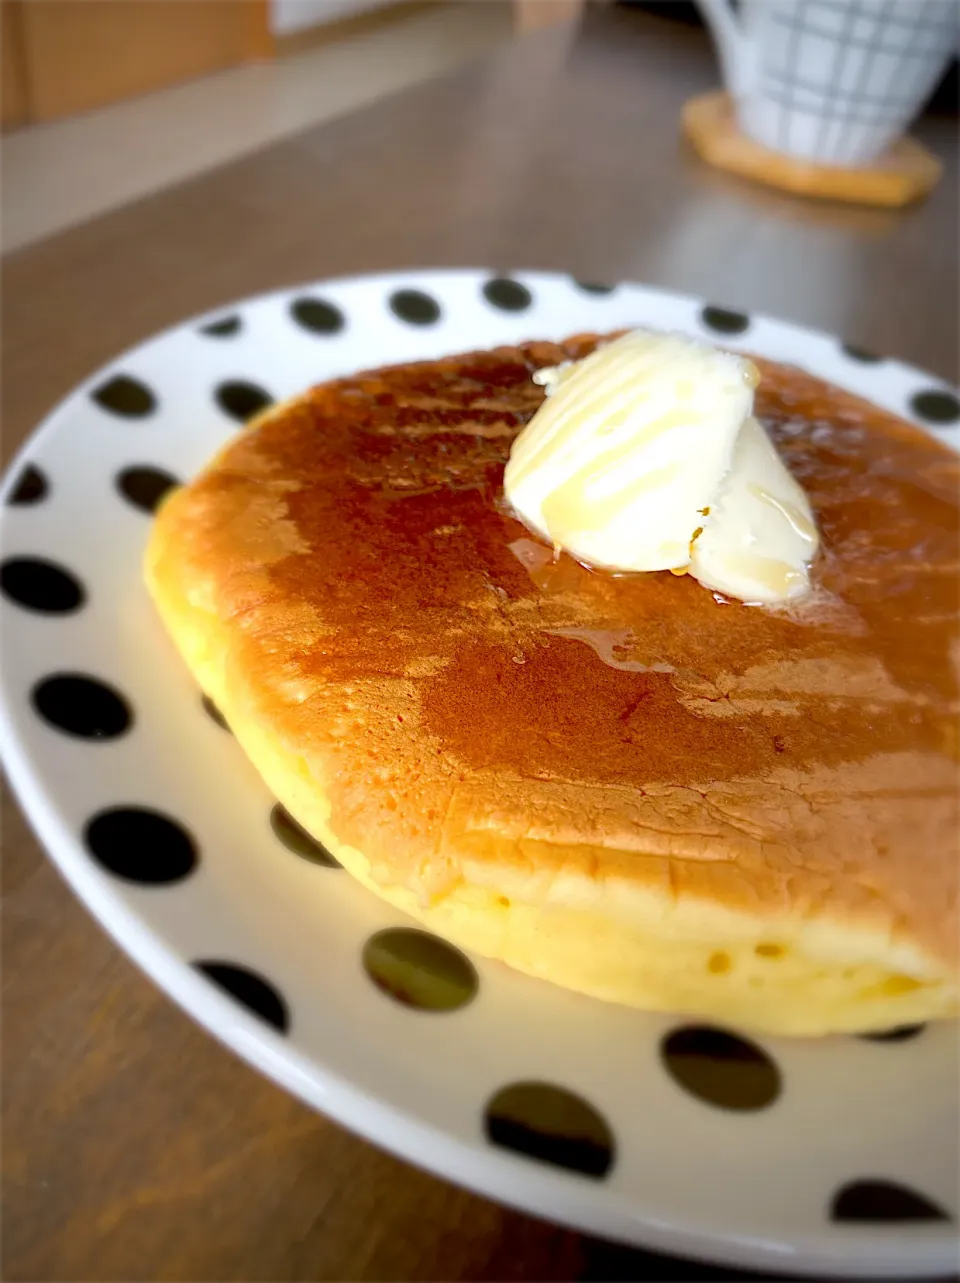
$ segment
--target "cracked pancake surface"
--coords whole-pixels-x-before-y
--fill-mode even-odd
[[[178,648],[279,800],[366,885],[456,943],[597,997],[791,1034],[861,1031],[957,1014],[958,457],[917,429],[803,372],[761,360],[756,411],[812,502],[824,543],[810,599],[785,611],[725,602],[686,576],[598,574],[545,547],[503,508],[501,479],[512,441],[543,400],[531,371],[588,353],[598,340],[587,335],[369,372],[323,385],[263,415],[161,509],[148,552],[148,585]]]

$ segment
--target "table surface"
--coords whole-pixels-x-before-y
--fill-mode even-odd
[[[944,180],[927,204],[901,213],[805,203],[708,171],[678,141],[678,112],[688,96],[717,83],[713,55],[702,31],[619,7],[590,13],[581,28],[533,34],[483,62],[291,139],[14,255],[3,262],[3,449],[8,457],[44,413],[77,382],[121,350],[185,317],[255,292],[328,276],[409,266],[477,265],[558,269],[589,280],[632,279],[692,292],[718,303],[811,324],[955,380],[958,349],[956,116],[927,114],[915,131],[947,164]],[[281,1092],[207,1037],[128,962],[72,898],[7,796],[3,813],[3,1277],[8,1280],[375,1280],[720,1278],[726,1272],[617,1247],[508,1211],[390,1158]]]

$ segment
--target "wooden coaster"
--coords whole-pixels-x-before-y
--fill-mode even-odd
[[[713,166],[788,192],[815,198],[891,207],[902,206],[926,196],[941,178],[942,162],[920,143],[908,137],[901,138],[889,151],[869,168],[851,168],[808,162],[773,151],[749,139],[740,131],[729,95],[722,91],[699,95],[686,103],[682,113],[682,127],[701,158]]]

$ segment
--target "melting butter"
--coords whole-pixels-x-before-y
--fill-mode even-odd
[[[794,598],[809,587],[808,565],[817,551],[818,537],[810,505],[751,411],[758,373],[750,361],[681,335],[635,331],[602,347],[584,359],[534,374],[548,394],[542,406],[514,443],[504,480],[507,501],[528,527],[586,564],[622,571],[684,570],[713,590],[748,601],[775,602]]]
[[[690,571],[704,586],[745,601],[767,603],[783,602],[809,591],[809,564],[817,550],[819,537],[805,493],[783,464],[760,422],[750,415],[742,425],[735,447],[731,467],[721,482],[700,536],[693,543]]]

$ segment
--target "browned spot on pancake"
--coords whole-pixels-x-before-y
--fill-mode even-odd
[[[790,734],[793,765],[849,763],[884,752],[939,749],[939,712],[931,715],[908,704],[877,705],[867,725],[857,702],[849,700],[839,685],[830,697],[810,697],[798,701],[799,716],[770,709],[770,698],[755,700],[750,716],[708,717],[680,705],[672,674],[623,672],[602,662],[590,648],[567,639],[552,639],[528,653],[522,667],[511,663],[511,645],[469,642],[424,691],[424,727],[470,767],[509,771],[527,777],[635,785],[666,781],[703,789],[716,779],[766,775],[779,764],[771,733]]]
[[[338,632],[338,647],[313,661],[315,672],[329,681],[405,671],[424,654],[450,662],[421,686],[425,729],[466,765],[547,778],[643,784],[666,780],[698,786],[719,776],[765,776],[788,735],[792,764],[836,764],[883,752],[938,749],[944,745],[943,704],[957,695],[944,658],[957,606],[956,580],[928,572],[956,555],[956,505],[949,502],[942,452],[877,413],[883,432],[866,430],[865,409],[828,396],[801,374],[764,388],[760,406],[791,467],[802,477],[817,507],[826,549],[817,575],[827,604],[799,608],[790,615],[718,601],[699,585],[664,575],[614,577],[589,571],[565,556],[526,568],[510,544],[529,535],[496,502],[510,438],[493,432],[499,410],[473,408],[501,396],[512,432],[541,400],[525,364],[492,356],[443,372],[414,367],[319,390],[313,398],[315,416],[277,425],[278,445],[297,475],[316,478],[289,497],[290,517],[313,554],[287,560],[273,575],[292,599],[318,600],[324,619]],[[623,665],[612,667],[579,637],[549,635],[546,630],[579,625],[618,636]],[[322,559],[323,590],[316,592],[317,557]]]
[[[315,601],[340,641],[310,665],[327,680],[403,671],[424,654],[450,661],[421,687],[425,728],[467,765],[570,780],[699,783],[722,776],[765,775],[788,735],[793,765],[855,761],[878,752],[937,749],[944,745],[943,705],[957,696],[946,654],[957,611],[957,579],[934,571],[957,558],[956,464],[907,426],[796,372],[766,370],[758,407],[789,464],[809,490],[823,532],[825,553],[816,577],[828,601],[786,614],[718,601],[698,584],[666,575],[616,577],[587,570],[564,555],[528,572],[509,545],[529,534],[497,506],[502,470],[512,437],[542,399],[529,377],[531,362],[510,351],[366,375],[316,390],[309,413],[265,428],[262,442],[302,484],[288,499],[290,516],[309,552],[273,568],[274,582],[293,600]],[[633,666],[678,670],[645,672],[610,666],[579,638],[549,636],[545,629],[577,625],[624,634],[620,649]],[[564,349],[539,343],[536,362],[564,359]],[[734,699],[732,717],[709,716],[710,702]]]

